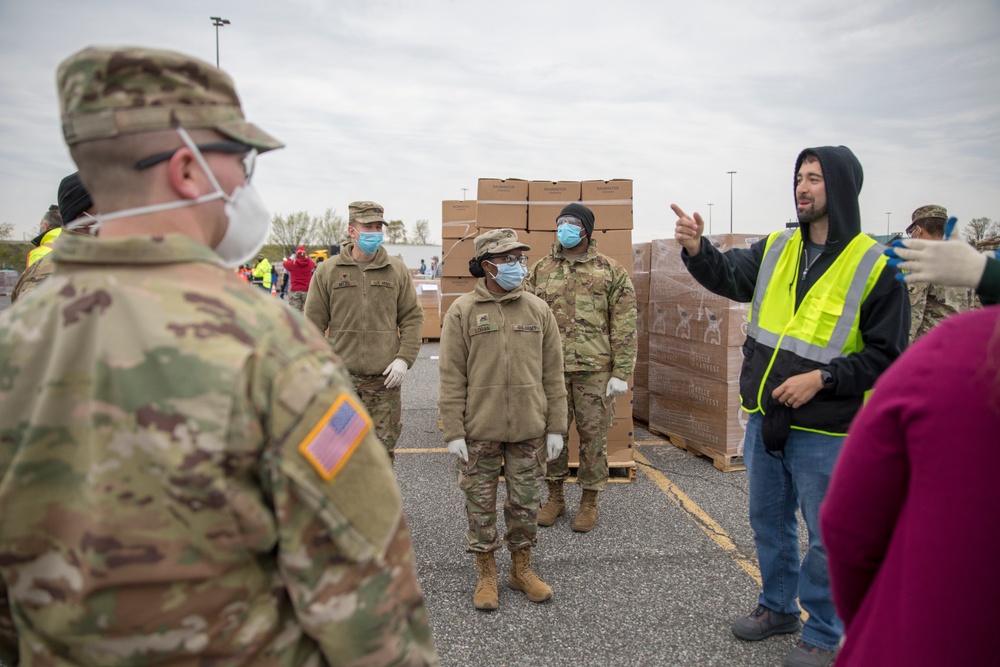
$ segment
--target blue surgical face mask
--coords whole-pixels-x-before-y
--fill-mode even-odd
[[[511,265],[505,263],[501,264],[490,263],[497,269],[497,273],[493,277],[499,286],[508,292],[519,286],[523,281],[527,273],[527,269],[518,263]]]
[[[563,223],[558,226],[557,233],[557,238],[560,244],[564,248],[572,248],[578,245],[581,241],[581,234],[582,230],[577,226],[569,223]]]
[[[359,232],[357,243],[358,247],[366,254],[370,255],[375,253],[382,244],[383,240],[383,232]]]

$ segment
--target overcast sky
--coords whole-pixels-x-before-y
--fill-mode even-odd
[[[913,209],[927,203],[943,204],[964,223],[976,216],[1000,217],[1000,4],[995,0],[842,0],[838,2],[676,2],[669,0],[512,0],[491,2],[346,0],[0,0],[0,220],[16,223],[16,238],[33,235],[63,176],[75,170],[62,141],[54,80],[56,67],[64,57],[89,44],[132,44],[174,49],[215,62],[216,33],[208,16],[219,15],[232,21],[219,31],[221,67],[234,77],[247,117],[288,145],[259,159],[255,183],[273,213],[345,211],[353,199],[374,199],[384,205],[388,219],[430,220],[433,239],[440,240],[441,200],[475,198],[478,177],[566,180],[633,178],[636,241],[673,236],[670,202],[702,212],[716,233],[730,230],[730,171],[733,171],[733,230],[750,234],[775,230],[794,215],[792,184],[795,157],[806,146],[844,144],[854,150],[865,170],[861,207],[866,232],[904,230]]]

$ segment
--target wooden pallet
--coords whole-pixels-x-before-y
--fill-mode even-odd
[[[609,462],[609,483],[630,483],[635,481],[636,477],[637,469],[634,461],[630,462]],[[569,476],[566,480],[567,483],[576,483],[577,479],[578,465],[570,465]],[[501,481],[505,481],[501,467]]]
[[[647,425],[643,426],[651,433],[666,438],[675,446],[693,455],[709,458],[713,463],[714,467],[724,472],[739,471],[746,470],[742,455],[726,454],[715,450],[705,445],[678,435],[660,431]]]

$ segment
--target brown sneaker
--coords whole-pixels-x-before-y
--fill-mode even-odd
[[[784,662],[785,667],[828,667],[833,664],[834,659],[836,655],[836,651],[823,649],[817,647],[807,642],[800,640],[785,657]]]

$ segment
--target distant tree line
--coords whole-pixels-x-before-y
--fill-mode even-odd
[[[297,246],[320,246],[324,247],[341,244],[348,239],[347,221],[333,209],[329,208],[321,215],[315,216],[303,211],[283,215],[273,214],[270,244],[284,249],[286,254],[291,255]],[[411,230],[407,230],[403,220],[388,220],[384,231],[386,243],[397,244],[430,244],[430,236],[429,221],[422,219],[416,221]]]

